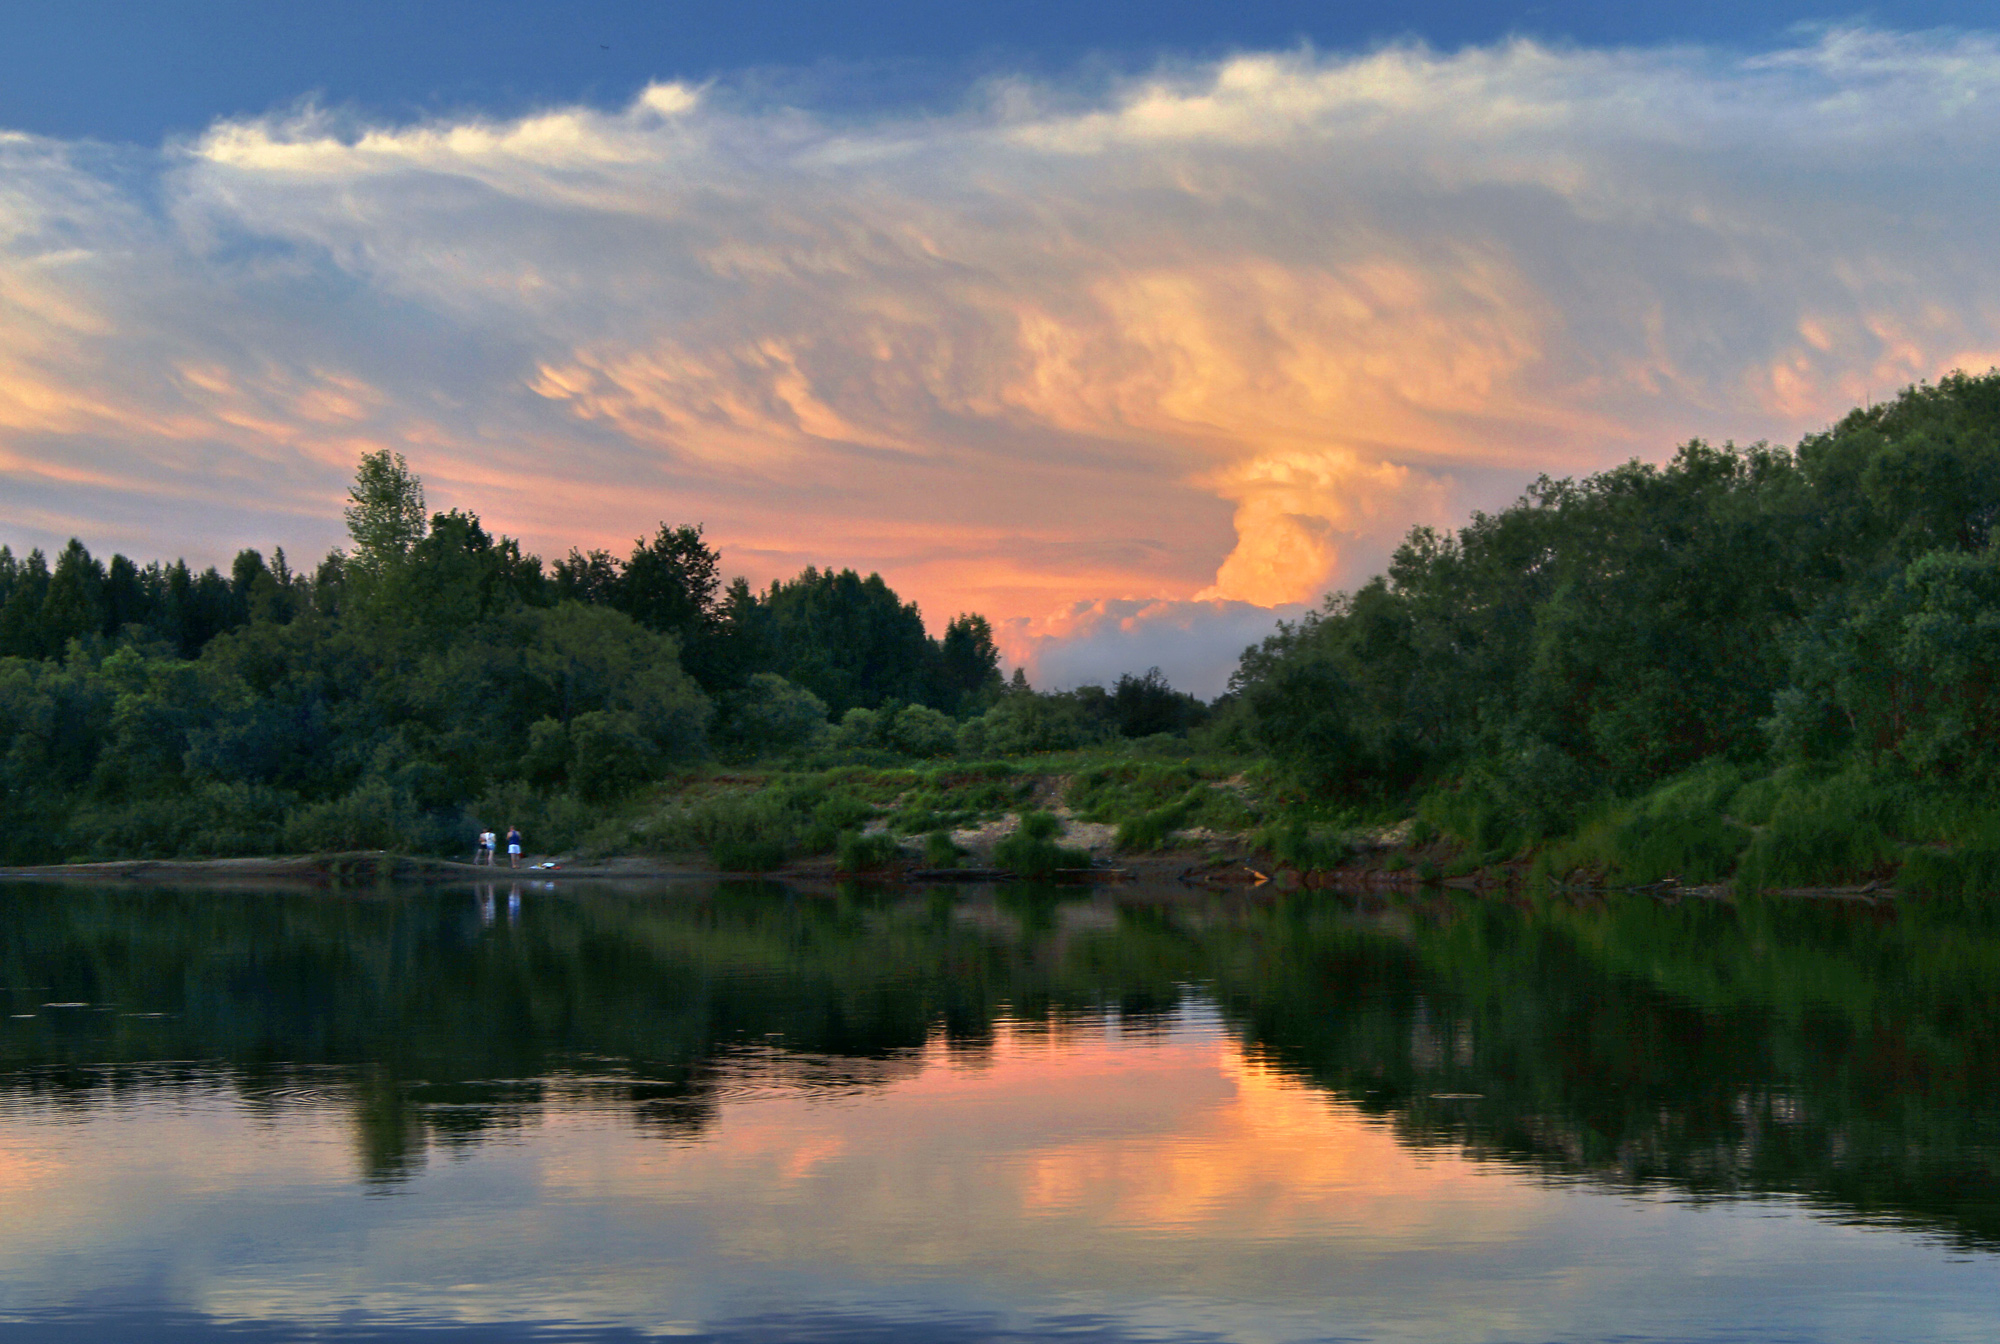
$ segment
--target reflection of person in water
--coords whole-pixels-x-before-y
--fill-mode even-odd
[[[510,867],[516,868],[520,867],[522,853],[522,838],[517,828],[510,824],[507,836],[507,843],[510,860]]]
[[[496,917],[496,896],[494,888],[490,883],[479,888],[479,903],[481,922],[485,925],[493,924]]]
[[[510,924],[518,923],[521,905],[521,892],[518,883],[511,888],[508,899],[508,918]]]

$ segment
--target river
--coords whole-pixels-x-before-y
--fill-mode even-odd
[[[1502,900],[1452,894],[1223,896],[1172,888],[797,891],[770,884],[492,886],[274,892],[0,886],[0,1339],[956,1341],[1988,1341],[2000,1312],[2000,906]]]

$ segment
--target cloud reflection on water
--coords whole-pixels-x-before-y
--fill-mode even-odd
[[[1785,1320],[1799,1338],[1851,1338],[1867,1320],[1900,1321],[1940,1290],[2000,1292],[1993,1260],[1961,1273],[1909,1239],[1814,1221],[1769,1202],[1699,1210],[1656,1198],[1609,1197],[1439,1148],[1412,1148],[1348,1103],[1250,1060],[1199,1000],[1136,1032],[1113,1016],[997,1026],[986,1049],[968,1055],[939,1042],[862,1066],[839,1086],[814,1084],[815,1062],[752,1048],[719,1065],[714,1116],[699,1137],[649,1127],[612,1093],[556,1077],[517,1100],[518,1123],[475,1147],[445,1148],[397,1187],[358,1180],[352,1114],[330,1093],[252,1109],[221,1088],[131,1089],[120,1102],[67,1112],[58,1104],[15,1101],[0,1118],[0,1172],[9,1214],[0,1231],[0,1304],[66,1325],[50,1338],[93,1338],[74,1308],[126,1305],[189,1313],[187,1329],[321,1322],[361,1332],[423,1325],[510,1341],[580,1323],[719,1339],[1304,1338],[1437,1339],[1638,1336],[1671,1321],[1690,1339]]]

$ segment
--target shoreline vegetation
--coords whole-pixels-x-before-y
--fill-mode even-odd
[[[624,558],[575,551],[547,566],[465,512],[427,513],[420,482],[388,451],[363,458],[346,513],[353,545],[305,571],[245,550],[228,573],[93,557],[79,540],[49,559],[0,551],[0,874],[203,881],[256,872],[327,882],[766,873],[803,880],[1004,873],[1029,879],[1123,872],[1209,884],[1377,890],[1430,886],[1726,896],[1759,892],[1976,897],[2000,887],[2000,374],[1920,384],[1789,448],[1688,443],[1663,467],[1634,462],[1582,480],[1537,480],[1516,504],[1450,533],[1415,529],[1382,575],[1245,651],[1227,693],[1206,704],[1150,671],[1057,693],[1004,679],[987,619],[960,613],[937,638],[879,576],[813,568],[760,592],[722,573],[698,526],[662,526]],[[460,865],[479,829],[518,826],[556,871]]]

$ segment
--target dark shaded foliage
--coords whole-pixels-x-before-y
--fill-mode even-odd
[[[962,614],[939,642],[879,577],[812,570],[760,596],[739,579],[725,588],[699,526],[662,526],[621,564],[603,552],[572,552],[551,570],[459,509],[424,517],[421,484],[399,457],[384,451],[363,458],[347,511],[354,550],[330,554],[309,574],[293,572],[283,552],[241,551],[227,573],[116,557],[106,567],[75,539],[50,561],[0,548],[0,860],[24,861],[358,847],[462,851],[479,823],[505,825],[495,809],[541,817],[569,838],[648,784],[708,753],[714,702],[724,710],[712,740],[738,755],[797,749],[825,729],[824,686],[842,707],[891,704],[921,755],[950,749],[957,726],[945,713],[977,712],[998,693],[997,653],[985,618]]]
[[[1589,799],[1633,795],[1706,759],[1858,759],[1934,780],[2000,781],[2000,735],[1992,728],[2000,603],[1990,531],[2000,512],[2000,374],[1914,387],[1891,403],[1855,412],[1792,450],[1688,443],[1663,467],[1634,462],[1580,481],[1539,479],[1511,509],[1476,516],[1453,536],[1420,527],[1396,553],[1386,574],[1246,651],[1231,689],[1250,710],[1253,734],[1298,783],[1320,793],[1392,796],[1422,781],[1465,780],[1516,811],[1529,832],[1564,826]]]

